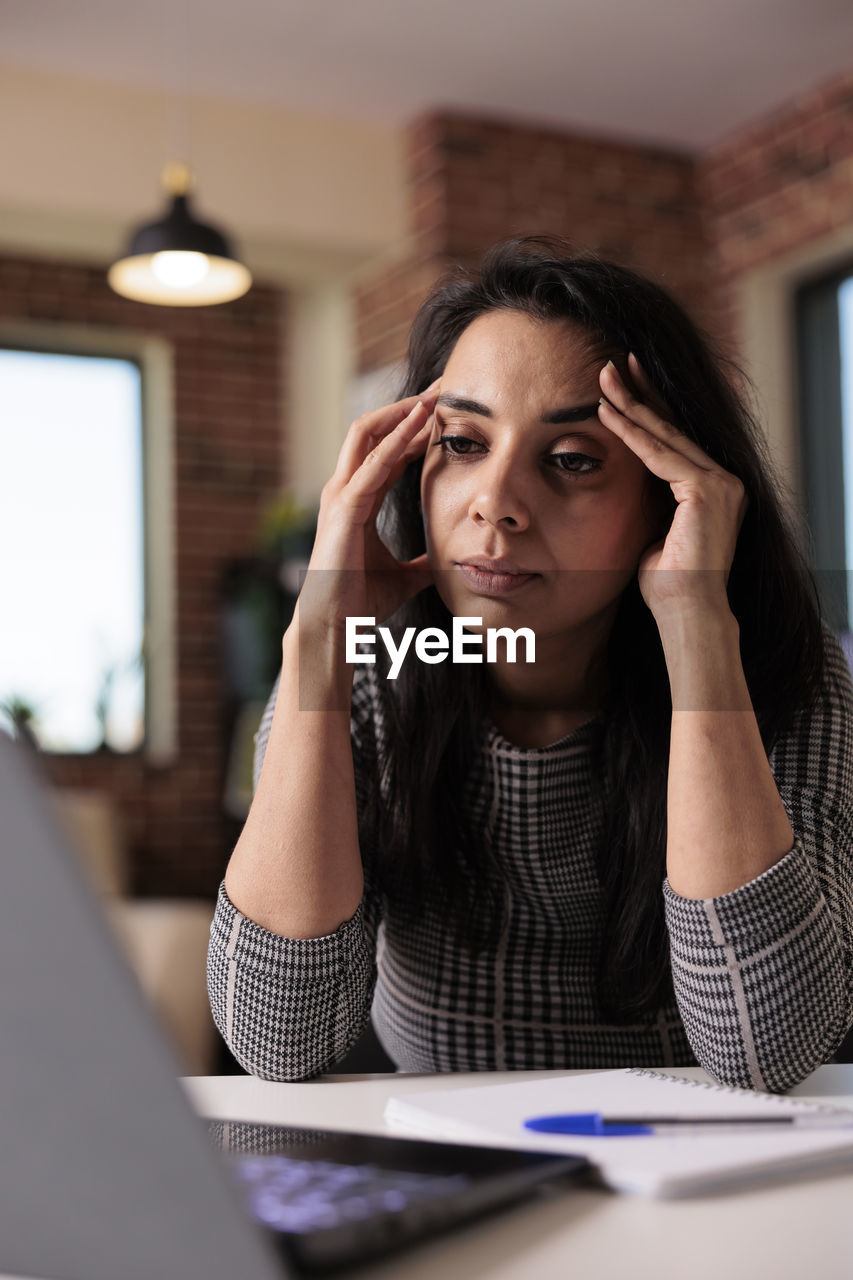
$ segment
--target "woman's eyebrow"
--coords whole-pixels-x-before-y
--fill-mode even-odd
[[[598,420],[598,402],[591,404],[557,409],[542,415],[541,422],[551,424],[561,424],[585,421],[589,419]],[[475,400],[450,393],[441,393],[436,400],[436,405],[489,418],[493,417],[492,411],[486,406]]]
[[[558,409],[543,415],[541,421],[550,424],[559,424],[579,422],[591,419],[600,422],[598,416],[599,400],[592,404]]]

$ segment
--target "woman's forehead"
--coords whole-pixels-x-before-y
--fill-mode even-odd
[[[533,359],[541,367],[578,374],[591,369],[597,370],[603,362],[601,356],[601,344],[577,322],[565,319],[544,321],[517,311],[499,310],[480,315],[463,330],[447,360],[446,370],[471,364],[500,368],[493,363],[521,362]]]
[[[584,330],[566,321],[536,321],[515,312],[494,312],[474,320],[462,334],[442,373],[442,392],[438,404],[465,400],[486,406],[497,412],[511,403],[536,417],[581,403],[597,402],[601,392],[598,383],[598,373],[606,359],[597,352]]]

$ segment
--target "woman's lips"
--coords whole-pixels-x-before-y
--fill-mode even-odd
[[[477,593],[492,595],[504,595],[519,589],[540,575],[535,573],[497,572],[487,570],[479,566],[460,562],[459,567],[468,582]]]

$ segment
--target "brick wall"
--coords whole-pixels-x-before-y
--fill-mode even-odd
[[[136,304],[118,297],[106,285],[103,268],[0,257],[0,320],[63,322],[148,332],[170,341],[174,352],[175,396],[177,680],[179,760],[171,767],[153,768],[140,754],[46,757],[50,777],[59,785],[105,788],[114,796],[129,830],[136,890],[142,894],[212,895],[222,874],[234,832],[221,810],[227,709],[224,705],[220,633],[222,577],[228,561],[253,554],[259,510],[279,485],[281,458],[283,307],[279,290],[256,286],[243,299],[215,308],[169,309]]]
[[[418,304],[449,262],[474,265],[488,245],[509,235],[551,233],[567,236],[580,250],[590,249],[651,276],[665,286],[704,323],[708,317],[708,248],[699,205],[696,162],[683,154],[491,120],[437,112],[416,120],[408,130],[410,254],[362,285],[357,298],[359,365],[363,372],[402,357],[409,324]]]
[[[744,273],[793,252],[850,224],[853,213],[853,74],[837,78],[730,136],[703,156],[699,169],[699,190],[705,214],[708,237],[712,249],[717,290],[714,303],[718,326],[737,344],[740,327],[733,289]]]

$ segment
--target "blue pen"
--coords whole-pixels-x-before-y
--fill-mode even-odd
[[[688,1116],[605,1116],[600,1113],[583,1113],[535,1117],[524,1121],[524,1127],[535,1132],[582,1137],[614,1137],[664,1135],[683,1136],[724,1131],[735,1133],[762,1132],[783,1129],[829,1129],[853,1127],[853,1112],[827,1110],[825,1112],[795,1115],[692,1117]]]

